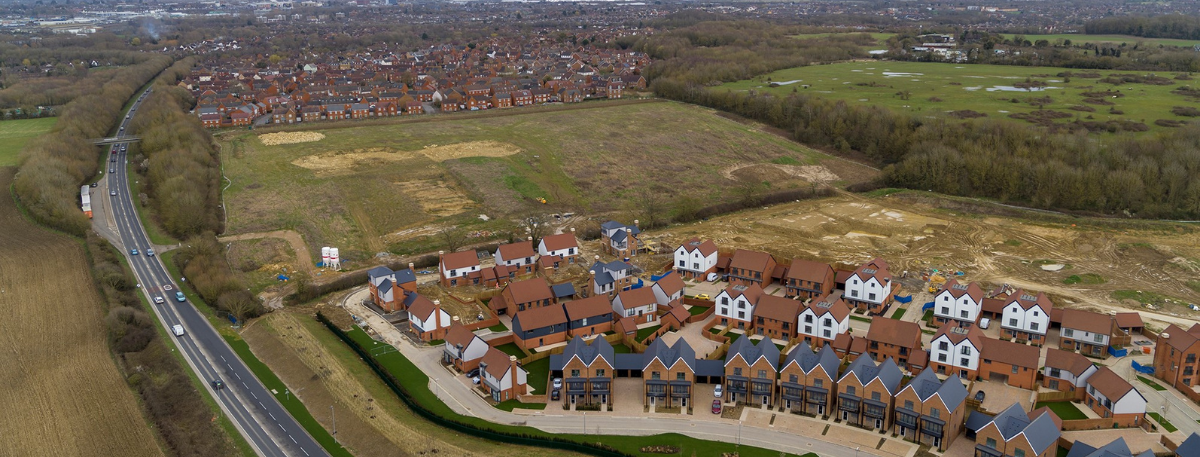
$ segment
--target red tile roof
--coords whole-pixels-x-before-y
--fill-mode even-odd
[[[441,263],[446,270],[451,270],[470,267],[478,265],[479,263],[477,255],[475,251],[471,250],[472,251],[462,251],[446,254],[442,256]]]

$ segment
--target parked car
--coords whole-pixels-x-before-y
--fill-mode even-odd
[[[554,401],[558,401],[560,398],[560,391],[556,390],[553,390],[551,394],[551,400]]]
[[[722,398],[723,392],[722,387],[723,386],[719,384],[715,386],[714,391],[714,397],[718,399]]]
[[[989,327],[990,323],[990,319],[988,318],[981,318],[979,325],[981,329],[986,329]]]
[[[554,378],[552,383],[553,389],[554,390],[560,390],[562,386],[562,379],[560,378]]]
[[[719,414],[721,413],[722,405],[720,400],[714,400],[712,406],[712,413],[715,414]]]
[[[94,182],[90,184],[89,187],[94,188],[98,187],[98,182]]]
[[[212,379],[211,384],[214,390],[220,390],[224,389],[225,385],[224,384],[221,380],[213,380]]]
[[[709,273],[706,278],[708,282],[716,282],[720,279],[720,275],[716,273]]]
[[[474,368],[466,373],[466,377],[473,378],[478,376],[480,372],[479,368]]]
[[[982,402],[985,398],[985,393],[983,390],[979,390],[975,395],[975,400],[978,401]]]
[[[133,249],[131,249],[131,255],[135,256],[140,254],[136,248]]]
[[[473,384],[478,385],[480,382],[480,377],[478,376],[473,376],[472,379]]]
[[[701,293],[703,294],[697,294],[695,298],[699,300],[711,300],[711,296],[710,295],[706,293]]]

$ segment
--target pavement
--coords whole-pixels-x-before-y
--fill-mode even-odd
[[[824,457],[876,456],[887,457],[912,457],[918,448],[914,445],[894,440],[888,442],[891,450],[898,451],[898,445],[907,445],[909,450],[903,453],[888,452],[875,447],[884,435],[879,435],[871,445],[856,444],[860,449],[847,445],[837,436],[805,436],[771,427],[735,426],[739,421],[729,420],[696,419],[695,415],[658,414],[651,416],[641,413],[640,399],[617,398],[613,413],[564,414],[560,406],[551,406],[544,410],[516,410],[508,412],[494,408],[441,366],[439,356],[441,348],[414,345],[381,317],[361,305],[356,299],[342,301],[342,306],[376,332],[383,343],[394,346],[430,378],[430,390],[457,413],[482,419],[495,423],[531,426],[547,432],[644,436],[665,433],[679,433],[701,439],[745,444],[790,453],[815,453]],[[834,424],[808,418],[801,419],[815,423]],[[627,409],[635,409],[639,414],[620,412]]]
[[[1176,389],[1150,375],[1139,374],[1155,382],[1166,389],[1162,391],[1157,390],[1137,379],[1138,373],[1133,370],[1131,365],[1134,360],[1143,365],[1153,365],[1153,355],[1138,355],[1119,358],[1110,358],[1105,361],[1113,371],[1132,384],[1147,399],[1147,412],[1157,412],[1162,415],[1178,429],[1178,433],[1187,436],[1193,433],[1200,433],[1200,412],[1196,412],[1196,404],[1186,397]]]

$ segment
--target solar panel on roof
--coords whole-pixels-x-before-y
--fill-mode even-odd
[[[827,301],[817,302],[816,306],[820,308],[830,308],[833,304]]]
[[[733,285],[733,290],[741,292],[741,291],[745,291],[747,288],[746,286],[742,285],[735,285],[734,287]]]
[[[863,272],[867,274],[875,274],[877,270],[869,268],[865,268],[867,269],[863,269]]]
[[[960,327],[956,327],[951,329],[951,332],[955,334],[960,334],[960,335],[969,333],[967,332],[969,331],[965,328]]]
[[[1022,294],[1020,297],[1021,300],[1030,301],[1036,301],[1036,296],[1034,296],[1026,294]]]
[[[968,289],[968,285],[962,284],[956,284],[952,286],[953,289],[960,290],[964,290]]]

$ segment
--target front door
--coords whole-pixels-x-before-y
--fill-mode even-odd
[[[875,419],[875,428],[878,429],[882,428],[882,423],[883,423],[882,419]]]
[[[762,399],[762,405],[764,405],[764,406],[768,404],[768,401],[769,397],[767,396],[763,396]]]
[[[682,408],[686,408],[687,406],[687,398],[685,397],[686,398],[681,398],[681,406]]]
[[[848,412],[846,411],[842,411],[842,419],[843,421],[847,421],[848,419]]]

